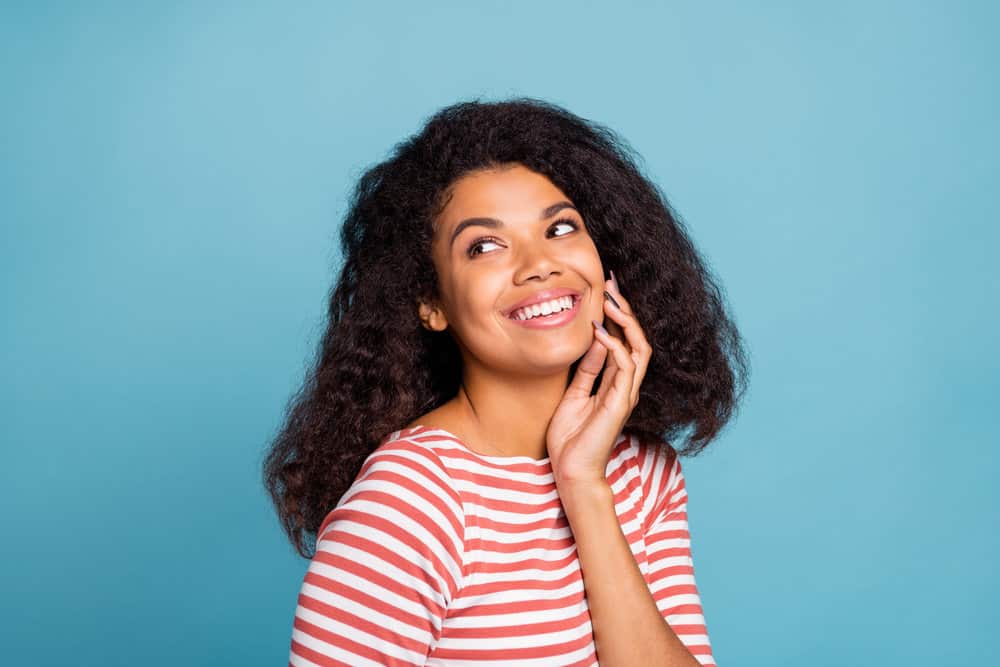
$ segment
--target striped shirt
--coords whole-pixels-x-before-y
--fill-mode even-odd
[[[294,666],[331,665],[525,666],[598,665],[584,585],[572,533],[557,493],[549,458],[483,456],[470,450],[454,435],[441,429],[418,426],[390,433],[365,461],[356,479],[318,530],[316,552],[305,575],[295,612],[289,664]],[[686,510],[686,489],[678,457],[666,442],[651,447],[636,437],[620,433],[610,457],[606,477],[612,488],[619,522],[662,616],[701,664],[715,665],[694,577]]]

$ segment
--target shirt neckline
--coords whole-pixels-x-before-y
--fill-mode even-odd
[[[472,450],[460,437],[443,428],[426,426],[421,423],[407,429],[403,429],[403,432],[412,435],[416,432],[438,432],[443,434],[457,443],[466,451],[477,458],[495,464],[527,463],[540,467],[550,467],[551,461],[549,455],[540,459],[536,459],[526,455],[494,456],[481,454]]]

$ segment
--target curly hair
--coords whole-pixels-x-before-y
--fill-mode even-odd
[[[433,114],[419,132],[394,146],[389,158],[369,168],[356,183],[340,234],[344,264],[329,297],[327,326],[306,381],[286,407],[285,421],[264,459],[264,481],[289,540],[302,557],[314,556],[316,531],[359,473],[361,466],[386,435],[455,397],[460,385],[463,362],[453,337],[424,329],[419,321],[417,301],[435,299],[439,289],[430,250],[435,224],[457,179],[479,170],[519,164],[545,176],[571,199],[585,221],[605,270],[614,270],[653,349],[637,404],[623,430],[639,437],[670,442],[686,434],[685,444],[674,450],[689,457],[701,451],[731,418],[746,387],[748,364],[740,335],[726,311],[723,294],[661,190],[640,173],[635,152],[610,129],[543,100],[521,97],[493,103],[474,99],[453,104]]]

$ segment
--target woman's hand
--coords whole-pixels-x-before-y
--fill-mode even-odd
[[[606,468],[613,445],[638,401],[639,389],[645,374],[652,351],[643,331],[630,306],[621,294],[612,272],[612,280],[605,281],[606,289],[621,307],[616,307],[611,299],[604,299],[604,313],[617,327],[609,323],[609,327],[622,331],[623,339],[595,327],[595,340],[578,365],[573,378],[551,420],[546,435],[547,447],[556,484],[606,482]],[[589,395],[606,359],[607,363],[601,384],[594,396]]]

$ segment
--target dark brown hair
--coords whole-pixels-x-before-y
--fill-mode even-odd
[[[443,204],[448,185],[475,170],[518,163],[548,178],[571,199],[582,216],[606,270],[613,270],[654,348],[636,406],[623,430],[638,437],[666,441],[682,455],[699,453],[732,417],[746,385],[748,364],[739,333],[726,311],[723,294],[661,190],[641,174],[633,150],[609,129],[541,99],[519,98],[499,102],[465,101],[440,110],[415,135],[396,145],[390,157],[366,170],[357,183],[340,233],[344,265],[329,297],[328,322],[316,360],[299,392],[289,401],[285,423],[271,445],[263,465],[265,483],[287,535],[300,555],[312,557],[317,529],[354,480],[366,458],[385,436],[455,396],[461,377],[461,356],[450,334],[426,331],[418,320],[417,299],[437,297],[437,278],[431,258],[432,225]]]

